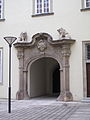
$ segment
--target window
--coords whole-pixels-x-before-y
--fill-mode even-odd
[[[0,83],[2,83],[2,49],[0,47]]]
[[[0,0],[0,19],[3,19],[3,0]]]
[[[85,0],[85,8],[90,8],[90,0]]]
[[[86,59],[89,60],[90,60],[90,44],[87,44],[86,47]]]
[[[82,46],[83,44],[82,49],[83,50],[82,53],[83,57],[82,55],[83,69],[83,83],[84,93],[84,97],[89,97],[90,95],[89,89],[90,87],[90,82],[89,84],[90,78],[90,40],[88,41],[83,41],[82,44],[83,42]]]
[[[45,14],[53,12],[52,11],[51,8],[52,10],[51,1],[52,0],[35,0],[34,3],[34,14]]]

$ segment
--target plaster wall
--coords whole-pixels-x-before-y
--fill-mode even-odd
[[[76,43],[73,45],[71,50],[72,52],[70,59],[70,89],[73,95],[74,99],[75,100],[79,100],[83,98],[83,79],[82,68],[82,41],[90,40],[90,23],[89,25],[90,17],[90,11],[83,11],[81,12],[82,4],[81,0],[68,0],[70,1],[62,0],[53,0],[53,9],[54,15],[46,16],[44,16],[32,17],[32,1],[34,0],[26,0],[28,1],[20,0],[8,0],[10,1],[4,0],[4,13],[5,21],[0,21],[0,47],[4,48],[3,49],[3,84],[0,84],[0,98],[6,98],[7,96],[8,76],[8,47],[7,43],[3,40],[3,37],[8,35],[15,36],[18,38],[21,32],[27,32],[28,36],[28,40],[31,40],[31,37],[38,32],[45,32],[50,33],[54,40],[57,39],[59,39],[59,35],[58,34],[57,29],[62,27],[68,31],[74,40],[75,39],[76,39]],[[18,59],[16,53],[17,53],[15,48],[13,46],[12,49],[12,94],[12,98],[15,99],[16,97],[16,93],[18,89],[19,85]]]

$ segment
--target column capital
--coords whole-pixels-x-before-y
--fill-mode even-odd
[[[62,48],[62,56],[65,57],[69,57],[71,53],[70,46],[71,45],[63,45]]]
[[[19,49],[17,55],[18,59],[23,59],[24,55],[23,49]]]

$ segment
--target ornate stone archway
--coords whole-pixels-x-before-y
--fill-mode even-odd
[[[73,100],[72,94],[71,94],[69,86],[69,58],[71,53],[70,49],[71,45],[75,42],[75,40],[69,39],[53,40],[51,36],[49,34],[45,33],[37,33],[32,37],[32,41],[31,42],[25,41],[19,41],[16,43],[14,45],[17,50],[18,51],[17,56],[19,60],[19,90],[16,95],[17,99],[29,99],[28,93],[27,90],[27,84],[28,66],[34,62],[36,60],[43,57],[50,57],[56,59],[60,65],[60,71],[61,79],[60,77],[61,87],[61,93],[59,97],[58,96],[58,100],[66,101],[70,101]]]

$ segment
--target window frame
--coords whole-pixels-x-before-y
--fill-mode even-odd
[[[87,98],[87,79],[86,66],[87,63],[90,63],[90,60],[87,59],[87,45],[90,45],[90,40],[86,41],[82,41],[82,57],[83,71],[83,97],[86,98]]]
[[[53,5],[52,7],[53,3],[52,4],[53,0],[49,0],[49,11],[48,12],[44,12],[44,0],[42,0],[42,12],[40,13],[41,12],[37,13],[37,1],[35,0],[33,0],[33,13],[32,17],[36,16],[47,15],[52,15],[53,13],[52,9]]]
[[[86,8],[90,8],[90,6],[88,7],[87,4],[87,0],[84,0],[84,4],[85,8]],[[90,3],[90,0],[89,1]]]
[[[1,4],[1,10],[0,17],[1,15],[0,20],[4,19],[4,0],[0,0],[1,1],[0,6]]]
[[[88,51],[88,46],[90,46],[90,43],[85,45],[86,49],[86,60],[90,62],[90,57],[89,54],[90,56],[90,51]],[[90,49],[90,48],[89,47],[89,49]]]
[[[0,53],[1,51],[0,57],[1,61],[0,59],[0,70],[1,68],[0,73],[0,84],[4,83],[3,82],[3,48],[0,48]]]
[[[90,9],[90,7],[87,7],[86,4],[86,0],[81,0],[81,6],[82,4],[80,11],[81,9],[81,12],[85,11],[89,11]]]

